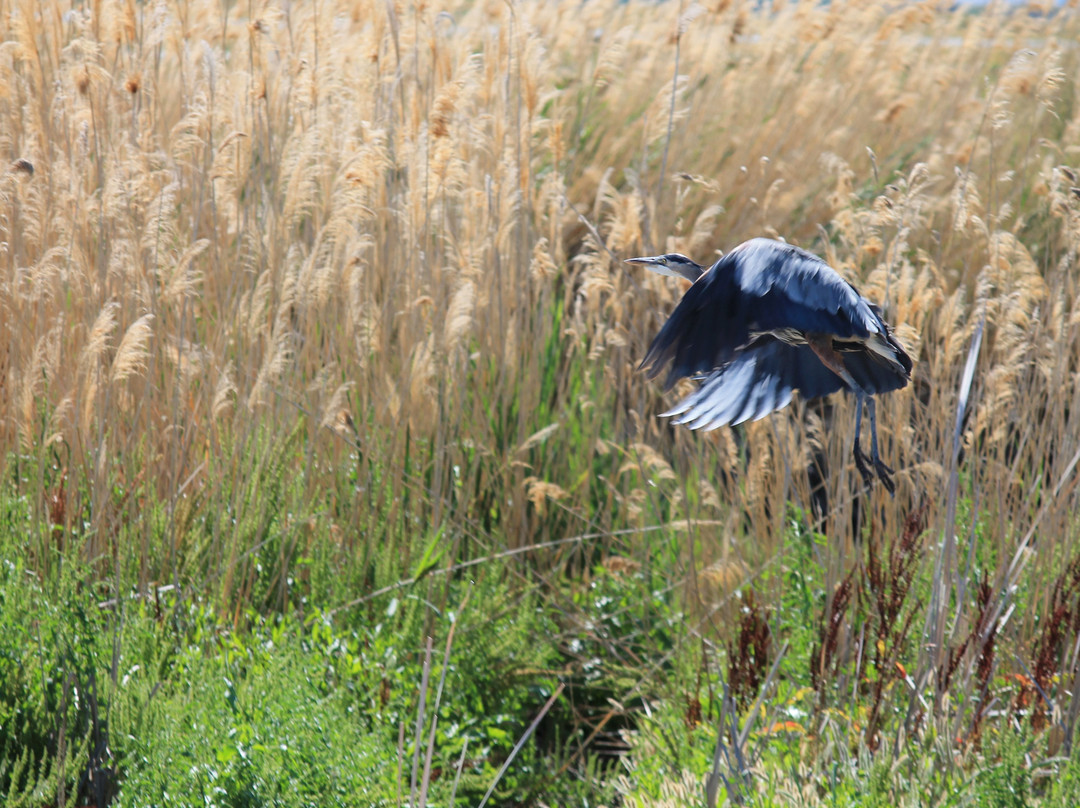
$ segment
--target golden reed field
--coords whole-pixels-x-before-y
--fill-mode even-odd
[[[642,570],[683,599],[703,635],[727,638],[732,592],[752,588],[763,607],[780,601],[792,530],[806,536],[825,575],[817,676],[839,670],[877,645],[878,690],[915,727],[941,719],[943,738],[976,736],[984,713],[970,708],[994,677],[1035,729],[1072,744],[1080,621],[1080,383],[1080,38],[1075,2],[972,10],[947,3],[551,2],[105,2],[85,4],[0,2],[0,471],[28,512],[27,564],[45,577],[71,547],[107,581],[196,586],[227,612],[274,607],[302,557],[318,557],[343,573],[319,598],[339,610],[398,580],[495,556],[519,558],[516,575],[558,586],[559,577]],[[853,403],[845,396],[802,402],[749,426],[698,435],[655,417],[676,399],[635,368],[686,285],[622,263],[625,257],[679,250],[703,262],[757,234],[783,238],[820,254],[882,309],[916,363],[911,386],[878,402],[883,459],[896,469],[897,496],[863,485],[851,462]],[[879,626],[903,624],[875,639],[848,618],[853,600],[881,594]],[[875,705],[860,723],[872,748],[882,719]]]

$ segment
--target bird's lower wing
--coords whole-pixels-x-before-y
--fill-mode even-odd
[[[824,366],[807,345],[790,345],[770,336],[764,336],[757,339],[740,352],[730,363],[706,376],[698,389],[662,416],[677,416],[675,423],[684,424],[693,429],[713,429],[759,419],[789,404],[794,390],[799,390],[804,399],[824,396],[844,388],[845,384],[838,376]]]

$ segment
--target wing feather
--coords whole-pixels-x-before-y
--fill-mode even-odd
[[[749,330],[744,311],[740,307],[733,274],[728,271],[717,271],[719,263],[700,277],[686,292],[651,344],[639,368],[647,369],[649,378],[657,376],[669,361],[672,365],[665,381],[665,389],[669,389],[680,378],[709,372],[729,362],[737,350],[749,341]]]
[[[733,260],[735,284],[745,298],[752,330],[761,332],[783,328],[793,328],[801,331],[828,334],[841,338],[865,338],[883,331],[884,325],[868,303],[853,287],[820,258],[795,246],[759,237],[746,242],[728,254]]]
[[[824,366],[807,346],[790,345],[768,335],[757,339],[722,369],[714,371],[702,383],[700,387],[662,415],[677,416],[675,423],[684,424],[693,429],[711,429],[761,418],[788,405],[796,389],[806,399],[830,394],[844,388],[842,380]]]

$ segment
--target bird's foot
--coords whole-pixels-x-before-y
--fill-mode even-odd
[[[877,456],[869,458],[864,454],[859,446],[854,446],[854,458],[856,467],[863,478],[865,484],[869,486],[873,484],[875,474],[892,497],[895,497],[895,484],[892,478],[894,471]]]
[[[886,489],[889,493],[891,497],[895,498],[895,484],[891,476],[893,472],[891,468],[878,458],[874,458],[873,463],[878,477]]]

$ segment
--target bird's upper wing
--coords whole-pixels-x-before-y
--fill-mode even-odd
[[[671,360],[666,387],[685,376],[707,373],[727,366],[755,335],[787,329],[832,335],[841,339],[864,339],[875,333],[885,334],[886,326],[864,298],[821,259],[796,247],[767,239],[754,239],[734,249],[708,270],[691,286],[655,338],[641,364],[653,378]]]
[[[808,346],[788,344],[766,334],[755,339],[722,368],[708,375],[697,390],[682,400],[663,416],[679,416],[674,422],[697,428],[713,429],[721,426],[759,419],[788,405],[796,388],[805,399],[827,395],[845,387],[844,382],[820,362]]]
[[[746,302],[747,318],[752,321],[752,330],[761,332],[787,328],[830,335],[840,338],[868,338],[871,334],[884,332],[884,323],[868,301],[849,283],[818,257],[797,247],[780,242],[759,238],[741,245],[729,253],[736,286]]]

